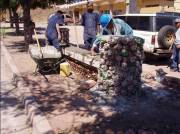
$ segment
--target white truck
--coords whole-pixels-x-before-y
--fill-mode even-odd
[[[173,43],[174,36],[175,30],[174,22],[175,18],[180,17],[180,13],[168,12],[163,12],[165,13],[146,14],[125,14],[114,16],[114,18],[118,18],[122,19],[132,27],[133,29],[134,36],[137,36],[143,38],[145,41],[143,48],[145,53],[148,53],[162,57],[169,57],[171,56],[171,52],[170,48]]]

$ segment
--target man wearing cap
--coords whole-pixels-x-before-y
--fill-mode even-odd
[[[87,5],[87,10],[82,16],[81,23],[83,27],[84,25],[84,33],[83,37],[84,41],[84,46],[82,47],[88,50],[90,50],[94,41],[96,38],[96,34],[98,33],[99,29],[99,14],[93,11],[93,4],[92,2],[88,2]]]
[[[133,36],[133,31],[131,27],[126,23],[122,20],[117,18],[115,19],[112,18],[111,15],[107,14],[103,14],[100,18],[100,25],[102,26],[102,30],[100,34],[103,35],[118,35]],[[97,38],[94,42],[91,50],[92,54],[93,54],[96,49],[97,51],[98,46],[99,48],[98,44],[99,45],[101,41],[100,38]]]
[[[64,24],[64,21],[63,12],[59,10],[59,12],[58,10],[55,14],[51,15],[52,16],[48,18],[48,24],[46,32],[46,36],[50,45],[53,45],[56,49],[60,50],[61,49],[58,38],[60,38],[59,26]]]
[[[180,17],[178,18],[176,18],[175,21],[175,25],[177,30],[175,34],[175,39],[173,49],[172,60],[171,71],[179,71],[179,67],[178,66],[180,62]]]

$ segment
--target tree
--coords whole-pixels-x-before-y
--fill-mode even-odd
[[[12,9],[13,17],[14,20],[10,20],[13,21],[14,21],[16,29],[16,34],[19,34],[19,17],[17,13],[17,10],[20,4],[19,1],[15,0],[10,0],[10,8]]]
[[[20,4],[18,0],[1,0],[0,5],[0,7],[3,11],[4,10],[8,9],[9,10],[10,22],[10,26],[13,27],[13,23],[15,23],[16,29],[16,34],[20,33],[19,32],[19,21],[18,17],[17,10]]]
[[[18,7],[21,5],[23,9],[24,28],[24,36],[25,42],[27,45],[31,43],[32,39],[32,28],[34,24],[31,19],[30,10],[32,8],[34,9],[38,7],[43,8],[45,8],[52,4],[63,4],[67,2],[64,0],[0,0],[0,7],[8,9],[9,7],[10,16],[11,16],[11,12],[13,13],[13,17],[15,22],[16,27],[16,31],[18,34],[19,30],[19,21],[17,12],[16,12]],[[11,18],[12,20],[12,17],[10,17]],[[72,0],[68,0],[70,1]]]
[[[8,8],[9,14],[10,26],[12,29],[13,27],[13,16],[11,8]]]
[[[48,5],[56,3],[57,4],[62,4],[66,2],[63,0],[21,0],[21,2],[20,2],[23,8],[23,14],[24,20],[27,20],[25,21],[24,22],[24,38],[27,45],[30,44],[31,40],[32,42],[32,26],[33,24],[31,19],[30,10],[32,8],[34,9],[38,7],[43,8],[49,7],[48,6]]]

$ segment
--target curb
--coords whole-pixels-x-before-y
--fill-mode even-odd
[[[22,101],[25,108],[26,113],[27,117],[27,120],[28,124],[32,126],[32,134],[55,134],[55,133],[52,128],[44,114],[38,109],[38,105],[35,100],[31,93],[30,89],[27,87],[26,87],[24,79],[21,76],[21,74],[14,62],[10,54],[4,45],[2,41],[0,42],[1,46],[1,51],[4,53],[5,57],[5,58],[13,73],[13,77],[14,75],[17,79],[17,83],[16,83],[19,90],[18,95],[20,97],[22,97]]]
[[[73,51],[68,49],[67,47],[65,50],[65,55],[75,59],[79,61],[87,64],[88,65],[92,66],[96,68],[99,68],[100,63],[100,59],[99,59],[96,57],[94,56],[93,58],[91,55],[89,52],[90,51],[85,50],[83,51],[88,51],[85,53],[89,53],[87,54],[82,54],[77,51]]]

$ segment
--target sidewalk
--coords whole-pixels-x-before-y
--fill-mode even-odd
[[[6,59],[5,58],[3,51],[1,51],[1,92],[1,126],[1,134],[31,134],[32,132],[31,127],[27,125],[27,118],[24,110],[19,99],[18,89],[19,91],[19,89],[11,84],[13,74]]]

